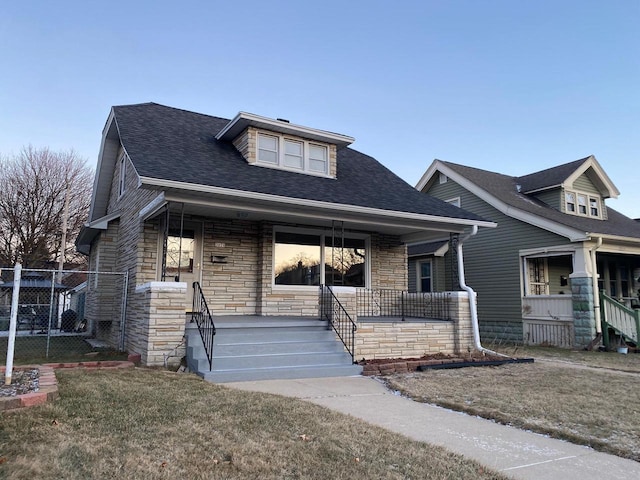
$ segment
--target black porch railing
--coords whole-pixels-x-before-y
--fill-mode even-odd
[[[335,295],[331,287],[320,285],[320,313],[321,319],[326,319],[338,336],[351,356],[353,364],[355,362],[355,333],[357,329],[356,324]]]
[[[212,369],[213,348],[214,338],[216,331],[212,316],[209,310],[199,282],[193,282],[193,298],[192,321],[195,321],[202,339],[209,364],[209,369]]]
[[[412,318],[422,319],[451,320],[450,303],[451,292],[411,292],[399,290],[381,289],[356,289],[356,309],[358,318],[363,317],[384,317],[399,318],[403,321]]]

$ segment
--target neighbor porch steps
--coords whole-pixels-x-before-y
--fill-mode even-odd
[[[206,380],[216,383],[272,379],[286,379],[359,375],[362,367],[352,364],[351,358],[333,332],[327,328],[327,323],[314,318],[284,317],[261,317],[257,316],[241,317],[226,316],[214,318],[217,332],[214,338],[213,369],[209,371],[209,366],[198,330],[193,324],[187,323],[187,360],[189,368]]]

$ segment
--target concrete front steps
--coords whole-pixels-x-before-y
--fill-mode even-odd
[[[187,324],[187,360],[189,369],[208,381],[215,383],[272,379],[289,379],[360,375],[362,367],[352,364],[351,357],[333,331],[327,329],[327,323],[314,318],[296,317],[224,316],[214,318],[217,332],[214,338],[213,361],[213,369],[209,371],[209,366],[199,332],[194,324]]]

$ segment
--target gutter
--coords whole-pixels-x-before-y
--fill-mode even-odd
[[[459,283],[461,288],[468,293],[469,301],[469,306],[472,324],[475,348],[479,351],[488,354],[509,358],[509,356],[484,348],[481,344],[479,331],[479,327],[477,309],[476,294],[474,290],[465,283],[464,265],[463,258],[463,252],[462,247],[464,242],[471,237],[477,234],[478,229],[478,225],[473,225],[471,233],[458,241],[457,248]]]

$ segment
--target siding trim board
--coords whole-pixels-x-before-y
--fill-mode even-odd
[[[445,173],[449,179],[454,181],[465,189],[492,206],[505,215],[567,238],[573,242],[587,240],[590,238],[586,233],[545,219],[527,212],[518,209],[499,200],[450,168],[436,160],[425,174],[417,185],[416,188],[422,191],[428,185],[428,178],[434,175],[435,171]]]

